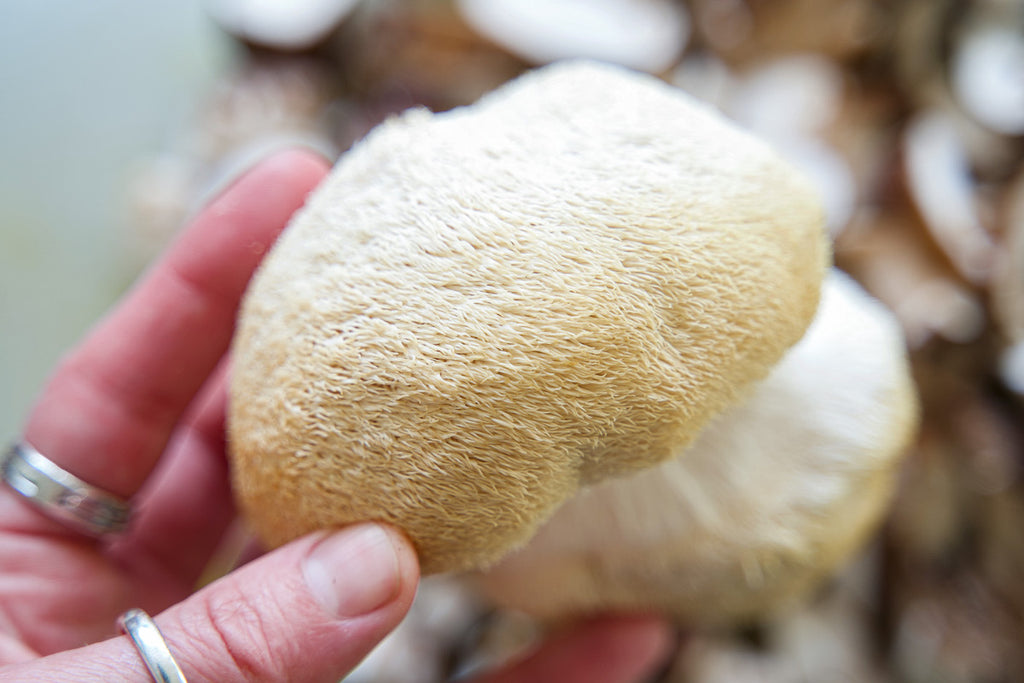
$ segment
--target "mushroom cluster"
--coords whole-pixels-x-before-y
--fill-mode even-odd
[[[412,537],[425,573],[485,567],[528,540],[544,520],[582,487],[661,463],[689,445],[711,418],[745,394],[803,334],[815,310],[827,256],[821,211],[810,185],[765,146],[687,96],[653,78],[592,62],[568,62],[525,76],[470,107],[436,115],[414,110],[383,125],[344,157],[264,261],[244,301],[234,351],[230,433],[235,488],[245,514],[265,542],[276,545],[315,529],[369,519],[390,521]]]
[[[893,316],[838,270],[826,279],[818,312],[806,334],[744,400],[714,418],[694,443],[668,462],[629,476],[611,479],[589,487],[560,508],[529,544],[480,576],[479,581],[490,599],[544,617],[609,610],[655,610],[674,614],[685,623],[747,621],[793,603],[849,559],[873,532],[891,497],[898,467],[917,425],[916,399],[898,326]]]
[[[738,680],[954,681],[1020,680],[1024,675],[1020,644],[1024,639],[1024,542],[1019,531],[1024,514],[1024,298],[1024,142],[1020,103],[1024,26],[1024,1],[910,0],[616,0],[509,3],[505,0],[297,1],[210,0],[223,27],[239,39],[239,67],[224,74],[185,136],[138,176],[133,224],[143,231],[138,265],[204,196],[261,148],[287,140],[311,144],[333,156],[347,149],[384,118],[414,105],[441,112],[470,103],[522,73],[555,57],[582,56],[628,62],[696,96],[769,143],[806,176],[822,199],[836,264],[895,316],[906,345],[921,406],[921,428],[903,464],[893,505],[865,548],[796,605],[752,618],[742,627],[703,630],[684,622],[691,635],[663,680],[708,683]],[[428,580],[407,624],[353,680],[438,680],[510,651],[510,643],[525,643],[543,622],[469,598],[451,583]],[[569,42],[560,31],[570,13],[578,30]],[[276,21],[274,4],[292,8],[289,22]],[[395,671],[411,651],[416,665]]]

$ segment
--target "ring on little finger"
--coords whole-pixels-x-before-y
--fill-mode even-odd
[[[118,618],[118,625],[121,631],[132,640],[142,660],[156,683],[186,683],[186,679],[174,658],[162,634],[155,623],[146,612],[140,609],[130,609]]]

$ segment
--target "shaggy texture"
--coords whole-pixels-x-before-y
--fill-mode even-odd
[[[529,74],[467,108],[437,115],[415,110],[386,122],[348,153],[282,237],[257,274],[244,303],[234,353],[230,432],[235,487],[243,510],[265,542],[276,545],[313,529],[367,519],[390,521],[410,534],[426,572],[481,566],[522,544],[577,486],[658,464],[691,442],[711,417],[733,402],[801,337],[815,310],[827,257],[820,207],[809,185],[765,146],[661,81],[611,67],[572,62]]]
[[[915,430],[917,404],[901,332],[894,318],[847,277],[837,274],[827,281],[819,314],[807,334],[743,403],[716,417],[690,449],[656,468],[588,488],[558,510],[525,548],[505,559],[480,579],[487,592],[500,603],[548,617],[597,611],[650,609],[671,612],[692,624],[758,617],[803,595],[858,550],[876,527],[894,488],[897,466]]]

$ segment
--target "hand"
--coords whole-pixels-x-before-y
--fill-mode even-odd
[[[327,172],[327,164],[310,153],[295,151],[278,154],[258,165],[215,200],[123,300],[60,365],[27,420],[24,438],[54,462],[89,483],[133,500],[137,513],[129,533],[112,541],[93,541],[52,521],[7,488],[0,485],[0,676],[5,680],[152,681],[131,641],[115,632],[116,616],[135,606],[154,614],[168,645],[189,681],[336,681],[353,667],[402,619],[413,599],[419,576],[415,553],[403,534],[382,525],[364,524],[302,538],[245,565],[195,593],[195,585],[235,515],[230,496],[224,438],[226,355],[239,300],[254,268],[293,213]],[[644,676],[669,648],[666,626],[655,619],[622,618],[592,621],[550,642],[524,661],[489,677],[494,682],[554,680],[625,681]]]

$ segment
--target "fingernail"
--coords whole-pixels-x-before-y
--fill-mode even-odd
[[[338,618],[350,618],[370,613],[390,602],[397,597],[400,588],[399,559],[391,537],[382,527],[372,524],[364,524],[340,531],[318,543],[303,563],[302,571],[309,590],[326,611]]]

